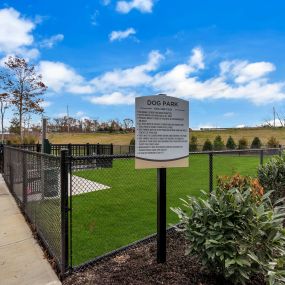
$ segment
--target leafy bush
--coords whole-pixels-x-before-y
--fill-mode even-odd
[[[252,191],[249,189],[242,191],[236,188],[231,188],[226,191],[219,189],[215,191],[206,199],[191,197],[189,196],[187,200],[183,200],[185,209],[177,208],[171,210],[177,213],[182,223],[182,229],[185,233],[186,237],[189,242],[186,254],[190,254],[195,255],[200,258],[203,265],[217,274],[220,274],[235,284],[245,284],[254,274],[262,274],[269,284],[285,284],[284,258],[285,252],[285,233],[282,223],[285,217],[285,209],[281,206],[272,206],[269,197],[270,192],[260,197],[259,204],[252,197]],[[208,193],[203,192],[205,196]]]
[[[203,151],[209,151],[213,150],[213,146],[210,140],[208,139],[207,139],[204,144],[203,147]]]
[[[252,142],[251,144],[251,148],[254,149],[260,149],[262,144],[261,143],[261,139],[260,141],[259,137],[255,137]]]
[[[260,183],[258,179],[250,177],[251,176],[242,176],[239,174],[237,174],[233,176],[219,176],[217,182],[217,186],[218,186],[220,190],[222,190],[226,191],[231,189],[234,188],[238,189],[240,191],[245,191],[250,190],[253,197],[257,200],[263,195],[264,195],[264,189]]]
[[[281,198],[285,197],[285,156],[283,153],[282,157],[275,156],[270,159],[265,165],[259,167],[258,172],[258,178],[262,186],[266,189],[270,191],[270,190],[274,190],[276,191],[272,192],[271,198],[274,202]]]
[[[135,138],[132,138],[130,142],[130,145],[135,145]]]
[[[272,137],[269,138],[267,142],[267,146],[270,148],[275,148],[279,147],[279,142],[276,138],[272,136]]]
[[[246,138],[241,138],[238,142],[238,149],[247,149],[248,147],[248,142]]]
[[[223,150],[225,147],[224,143],[220,135],[218,135],[217,137],[216,135],[213,145],[214,150]]]
[[[236,147],[236,143],[235,143],[233,138],[230,136],[227,141],[226,146],[227,149],[235,149]]]
[[[192,151],[193,152],[198,150],[198,144],[197,142],[198,140],[196,136],[191,136],[189,146],[189,151]]]

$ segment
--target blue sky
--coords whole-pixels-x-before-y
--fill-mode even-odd
[[[68,104],[70,115],[80,118],[87,117],[101,120],[134,118],[134,97],[139,96],[164,93],[190,100],[190,126],[196,128],[208,126],[231,127],[242,125],[254,126],[272,118],[272,109],[274,105],[280,114],[285,114],[285,40],[284,1],[241,1],[143,0],[102,0],[60,1],[8,0],[0,2],[0,60],[3,64],[8,55],[19,55],[36,64],[49,88],[45,98],[46,115],[50,117],[62,116],[65,112]]]

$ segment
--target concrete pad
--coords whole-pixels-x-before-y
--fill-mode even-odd
[[[18,213],[17,214],[7,215],[4,219],[0,219],[0,247],[9,244],[17,242],[28,238],[32,238],[32,234],[29,228],[21,226],[25,221],[22,215],[23,214]]]
[[[11,285],[35,285],[48,284],[57,281],[53,284],[62,284],[58,281],[57,277],[46,260],[44,259],[43,254],[36,242],[32,239],[28,239],[20,242],[1,247],[0,248],[0,265],[1,279],[0,284]]]
[[[110,187],[106,185],[95,182],[88,179],[84,178],[74,175],[72,175],[72,195],[78,195],[91,192],[103,190],[110,189]]]
[[[44,257],[44,253],[33,237],[31,231],[16,204],[12,196],[9,192],[3,180],[0,177],[0,261],[0,285],[57,285],[61,283],[48,262]]]
[[[19,210],[17,206],[15,201],[14,200],[10,195],[11,194],[6,194],[8,195],[0,195],[0,210],[1,216],[0,218],[3,218],[10,215],[17,214],[19,213]],[[0,187],[1,189],[1,185]]]

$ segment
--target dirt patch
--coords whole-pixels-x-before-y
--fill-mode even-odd
[[[165,284],[169,285],[178,284],[213,285],[230,285],[230,283],[221,277],[215,275],[203,268],[197,258],[184,255],[185,249],[185,239],[181,233],[172,232],[168,234],[167,249],[167,264],[156,264],[156,239],[147,243],[139,245],[131,249],[126,250],[115,256],[111,257],[99,262],[83,271],[75,273],[64,280],[63,285],[85,284],[111,285],[120,284],[135,284],[139,285],[154,284]],[[261,285],[265,284],[263,280],[257,276],[248,284],[255,285]]]

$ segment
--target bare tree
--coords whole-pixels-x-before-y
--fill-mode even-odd
[[[7,93],[4,93],[0,94],[0,104],[1,120],[1,141],[3,144],[4,140],[4,118],[7,107],[8,109],[9,99],[10,101],[9,94]]]
[[[127,131],[132,129],[134,124],[133,120],[129,118],[125,118],[123,121],[124,127],[126,131],[127,129]]]
[[[44,101],[40,97],[46,91],[47,87],[42,81],[42,76],[37,73],[34,65],[30,64],[24,59],[16,57],[9,57],[5,63],[6,69],[1,73],[0,77],[3,81],[4,84],[3,89],[10,94],[11,98],[11,102],[14,106],[15,110],[15,115],[19,116],[20,134],[21,144],[23,141],[23,132],[22,128],[23,120],[23,116],[27,113],[42,113],[43,109],[39,104]]]

